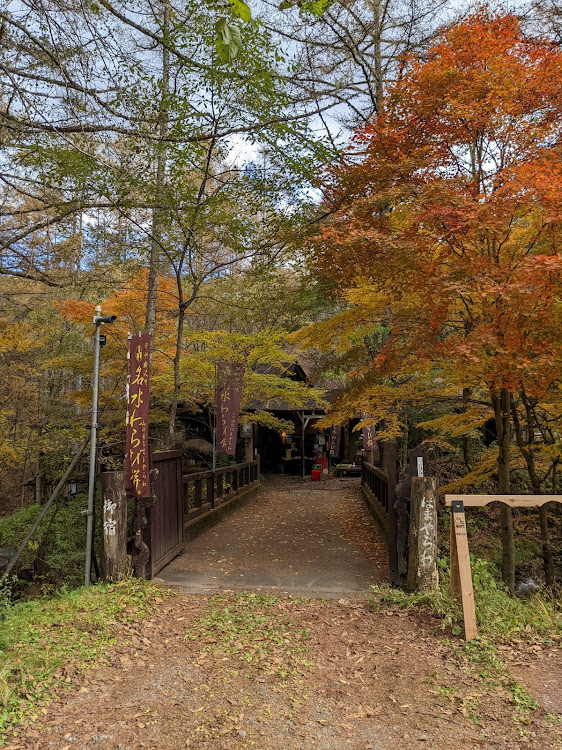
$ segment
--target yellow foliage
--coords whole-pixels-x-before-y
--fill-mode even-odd
[[[480,428],[490,419],[494,417],[493,409],[486,405],[472,405],[461,411],[448,413],[427,421],[419,422],[417,426],[423,429],[433,431],[443,435],[447,435],[452,438],[464,436],[469,437],[478,437]]]

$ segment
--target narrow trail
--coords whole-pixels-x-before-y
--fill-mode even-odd
[[[264,491],[189,544],[183,554],[167,566],[158,576],[163,582],[186,593],[210,593],[222,591],[256,591],[326,598],[368,598],[370,585],[387,580],[387,565],[385,545],[361,500],[358,480],[333,479],[317,483],[289,477],[279,477],[267,483]]]

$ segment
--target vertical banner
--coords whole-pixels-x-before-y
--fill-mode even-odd
[[[363,450],[374,450],[377,446],[375,436],[376,432],[375,427],[376,426],[372,425],[368,427],[363,426],[362,430],[363,438]],[[370,418],[363,412],[361,412],[361,419],[364,420]]]
[[[149,406],[149,369],[150,337],[148,333],[133,335],[130,340],[129,359],[128,405],[127,418],[125,468],[125,487],[127,492],[136,497],[150,497],[148,430]]]
[[[217,363],[216,409],[216,445],[218,451],[231,455],[235,455],[236,449],[238,426],[238,421],[241,403],[244,368],[242,364],[230,363]]]
[[[341,441],[341,434],[342,430],[341,426],[331,428],[330,445],[330,452],[331,456],[335,457],[339,457]]]

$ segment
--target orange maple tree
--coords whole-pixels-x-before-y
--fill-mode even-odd
[[[333,173],[326,197],[333,215],[314,242],[315,262],[320,273],[345,289],[368,285],[372,297],[371,324],[383,323],[390,332],[375,357],[357,371],[357,400],[367,384],[408,371],[411,386],[417,381],[447,377],[458,391],[479,386],[487,392],[495,417],[498,435],[498,493],[508,493],[512,399],[515,393],[539,400],[561,376],[560,293],[562,194],[562,50],[544,38],[527,38],[514,15],[493,15],[484,9],[443,33],[425,59],[407,58],[402,78],[388,90],[380,114],[355,134],[353,147]],[[510,587],[514,587],[513,533],[510,509],[502,505],[503,575]]]

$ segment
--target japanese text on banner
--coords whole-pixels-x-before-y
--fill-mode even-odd
[[[146,333],[132,336],[130,340],[129,361],[129,380],[126,443],[125,468],[125,488],[128,493],[137,497],[150,497],[148,431],[149,407],[149,373],[150,335]]]
[[[341,434],[342,430],[341,426],[331,427],[330,448],[330,452],[331,456],[335,457],[339,457],[341,441]]]
[[[367,427],[365,426],[362,427],[363,443],[363,450],[375,450],[377,446],[375,435],[376,433],[374,424]],[[363,412],[361,412],[361,419],[364,420],[369,419],[369,416]]]
[[[240,364],[230,363],[218,363],[217,368],[216,411],[216,443],[218,451],[231,455],[235,455],[238,429],[238,421],[241,403],[244,367]]]

